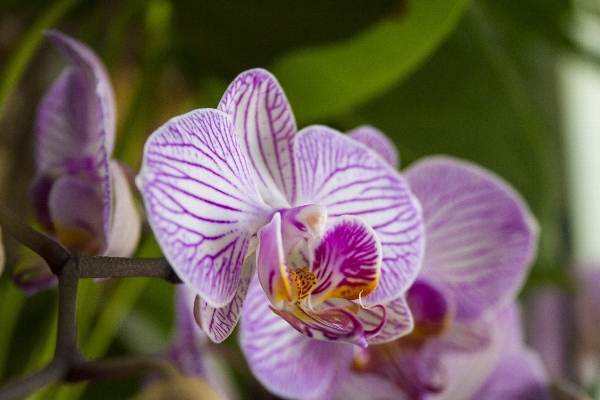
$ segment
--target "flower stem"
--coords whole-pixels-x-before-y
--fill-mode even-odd
[[[168,262],[163,258],[126,258],[79,255],[79,260],[78,264],[81,278],[131,277],[149,277],[160,278],[173,283],[181,283],[181,281],[174,272]]]
[[[5,231],[9,233],[27,247],[34,251],[44,259],[54,274],[58,275],[62,267],[71,257],[70,252],[57,242],[49,237],[37,231],[26,224],[0,201],[0,224]]]

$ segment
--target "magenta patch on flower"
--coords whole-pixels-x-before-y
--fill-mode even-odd
[[[365,347],[369,338],[376,335],[384,327],[387,317],[385,310],[381,305],[382,311],[376,324],[377,328],[365,333],[365,325],[371,325],[372,321],[361,321],[360,304],[352,302],[368,295],[376,289],[381,266],[381,246],[373,230],[357,217],[342,217],[337,219],[330,228],[318,234],[310,243],[306,240],[294,240],[288,256],[284,250],[282,238],[282,221],[278,212],[271,221],[258,232],[259,243],[257,254],[258,277],[272,305],[272,310],[287,321],[298,331],[312,338],[323,340],[346,341]],[[319,221],[326,216],[313,212],[307,214],[307,224]],[[336,300],[342,302],[339,307],[332,302]],[[313,206],[306,206],[311,211]],[[308,229],[298,229],[302,232]]]

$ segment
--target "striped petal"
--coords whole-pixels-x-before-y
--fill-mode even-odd
[[[230,303],[223,307],[219,308],[212,307],[199,296],[196,297],[194,311],[195,318],[198,324],[213,342],[220,343],[230,335],[237,324],[241,314],[243,304],[256,269],[256,257],[249,256],[245,261],[240,281],[235,295]]]
[[[387,136],[377,129],[371,126],[366,125],[358,127],[346,133],[353,139],[375,151],[378,154],[390,165],[395,169],[398,169],[400,161],[398,153],[394,144]]]
[[[427,241],[427,250],[423,262],[422,277],[443,286],[456,297],[456,320],[474,320],[488,309],[513,299],[522,283],[535,254],[538,230],[535,220],[521,197],[505,182],[491,173],[473,164],[446,157],[431,157],[413,165],[404,173],[413,191],[422,203]]]
[[[419,203],[410,191],[404,178],[380,157],[356,141],[329,128],[321,126],[313,126],[303,130],[296,135],[295,155],[299,174],[299,197],[296,204],[319,204],[327,207],[329,219],[345,215],[353,215],[361,218],[375,230],[382,246],[382,261],[381,274],[377,289],[366,301],[371,304],[383,303],[397,298],[405,291],[415,278],[420,268],[424,247],[423,226]]]
[[[240,74],[231,84],[221,100],[218,109],[226,113],[232,118],[239,140],[251,163],[260,192],[265,202],[275,208],[289,207],[294,201],[296,190],[295,166],[293,156],[293,138],[296,132],[296,126],[293,114],[284,93],[276,79],[267,71],[260,69],[253,69]]]
[[[336,219],[333,226],[326,231],[319,244],[315,249],[312,273],[317,277],[317,284],[310,295],[311,304],[317,304],[329,298],[339,298],[353,300],[368,296],[376,289],[379,279],[381,264],[381,246],[374,230],[358,217],[344,216]]]
[[[146,143],[142,168],[137,178],[137,184],[144,198],[147,214],[155,235],[166,257],[182,281],[193,287],[211,307],[223,307],[231,301],[237,291],[244,262],[251,237],[268,221],[271,211],[261,200],[248,162],[239,144],[230,117],[216,110],[200,109],[172,119],[152,134]]]
[[[366,399],[389,400],[410,400],[409,396],[403,392],[391,381],[374,374],[350,372],[345,378],[335,397],[330,397],[339,400],[361,400]]]
[[[352,361],[353,351],[352,345],[315,340],[299,333],[284,320],[270,310],[270,303],[256,278],[249,291],[241,318],[240,345],[248,361],[251,370],[261,383],[270,391],[282,397],[295,398],[315,397],[326,391],[336,376],[336,370],[348,368]]]

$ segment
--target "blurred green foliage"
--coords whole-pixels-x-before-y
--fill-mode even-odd
[[[368,123],[386,132],[399,147],[403,167],[422,156],[442,153],[473,160],[506,178],[523,194],[541,224],[540,253],[527,287],[549,281],[567,285],[568,247],[566,193],[556,81],[555,61],[563,51],[578,51],[565,31],[573,14],[571,2],[558,0],[433,0],[425,1],[391,0],[372,2],[355,0],[250,2],[239,0],[208,2],[181,0],[125,0],[121,2],[90,0],[53,2],[5,0],[0,3],[0,35],[9,33],[16,38],[0,47],[0,103],[8,105],[0,116],[0,148],[10,145],[32,152],[31,119],[33,110],[54,77],[62,60],[43,40],[40,29],[57,28],[91,45],[105,61],[113,79],[118,102],[119,132],[116,156],[135,169],[139,166],[144,139],[169,118],[197,107],[215,106],[228,83],[241,71],[256,67],[268,68],[278,77],[294,109],[300,126],[323,122],[344,131]],[[159,351],[157,340],[166,349],[173,320],[173,285],[148,279],[122,279],[99,283],[81,282],[79,305],[80,344],[85,354],[93,358],[130,352]],[[54,342],[55,294],[52,290],[26,299],[8,281],[6,272],[0,283],[0,377],[4,380],[39,368],[51,358]],[[134,394],[139,380],[125,382],[52,387],[32,398],[119,398]],[[33,172],[31,157],[12,157],[6,177],[11,182],[28,182]],[[147,229],[137,256],[160,256],[160,251]],[[11,206],[26,202],[26,185],[0,195]],[[234,371],[251,399],[253,385],[242,368]],[[27,115],[28,122],[12,129],[13,115]],[[27,206],[19,205],[25,219],[29,217]],[[6,268],[17,262],[14,255]],[[234,340],[225,345],[235,348]]]

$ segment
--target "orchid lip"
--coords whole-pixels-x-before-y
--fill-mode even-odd
[[[367,338],[377,335],[383,328],[387,317],[385,307],[378,305],[371,307],[380,309],[378,323],[365,332],[359,311],[362,306],[361,296],[370,294],[377,286],[381,261],[381,246],[374,231],[359,218],[347,216],[336,219],[330,227],[325,230],[326,208],[310,205],[275,214],[271,222],[258,231],[257,266],[259,279],[272,305],[272,310],[286,320],[297,330],[307,335],[324,340],[343,340],[365,347]],[[312,225],[305,229],[298,229],[298,222]],[[327,299],[336,299],[342,301],[339,305],[333,304]],[[313,237],[311,230],[319,236]],[[360,305],[353,300],[359,300]]]

